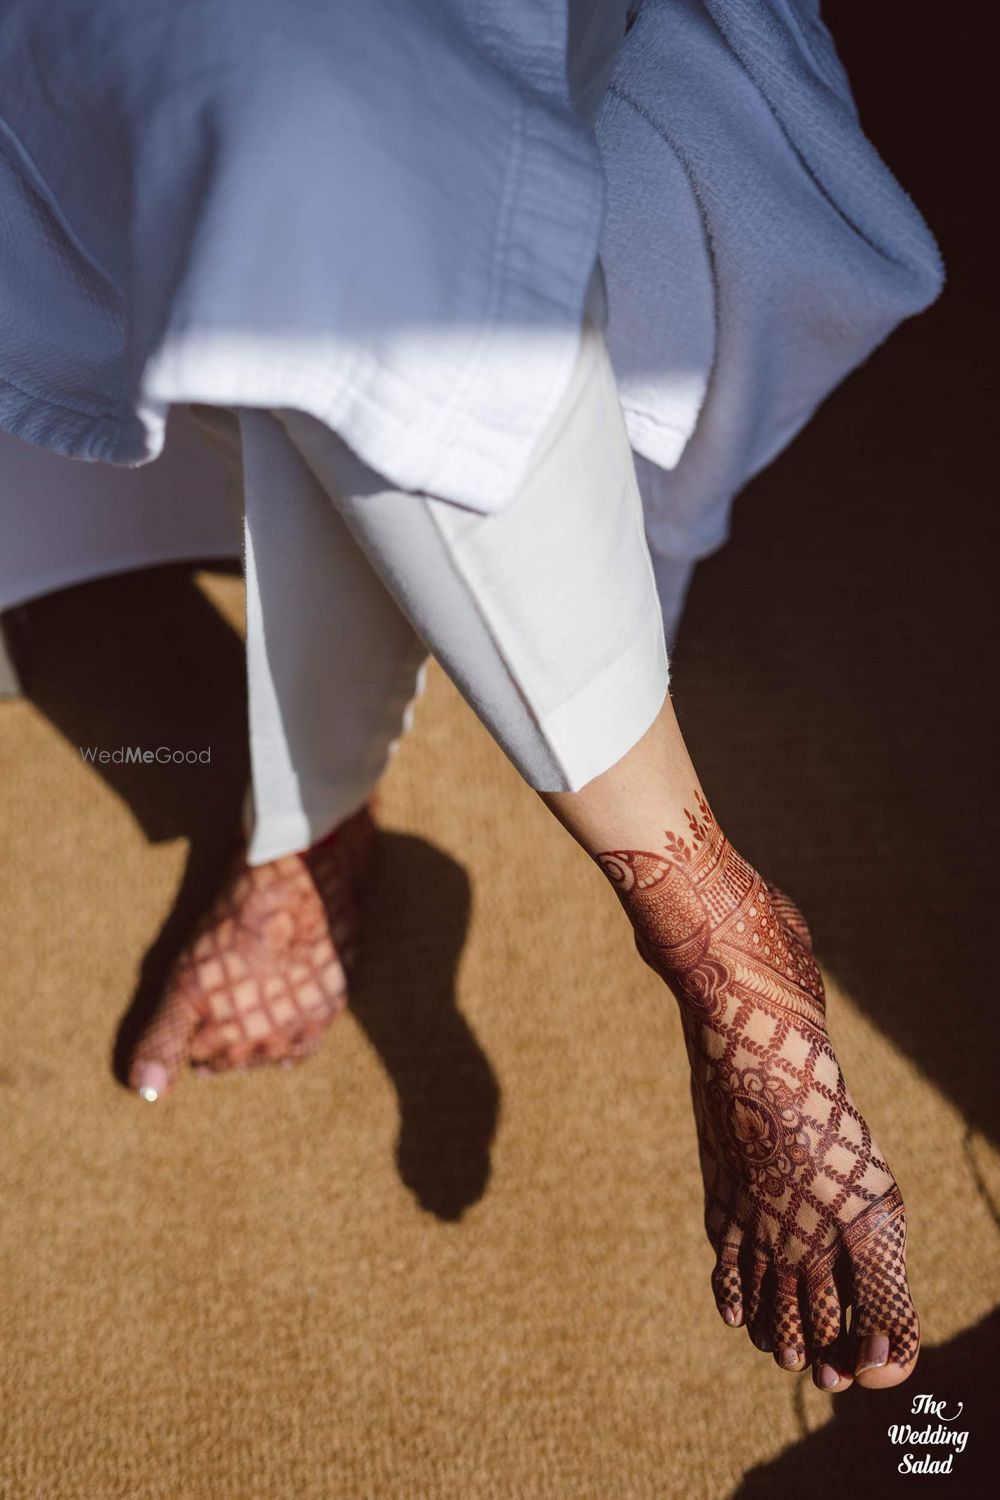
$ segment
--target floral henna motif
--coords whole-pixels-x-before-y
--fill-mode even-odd
[[[724,1079],[716,1076],[707,1088],[713,1115],[722,1122],[721,1142],[723,1150],[735,1172],[741,1171],[761,1191],[779,1198],[796,1169],[809,1161],[810,1141],[791,1091],[782,1079],[758,1067],[732,1072]]]
[[[251,868],[240,852],[218,898],[176,963],[160,1006],[135,1051],[131,1068],[133,1078],[147,1058],[162,1062],[173,1080],[189,1057],[214,1069],[256,1065],[277,1057],[299,1059],[314,1051],[329,1023],[347,1004],[346,973],[356,958],[359,940],[355,890],[367,864],[374,826],[366,810],[307,851]]]
[[[891,1361],[903,1368],[915,1357],[919,1333],[905,1278],[905,1221],[897,1186],[847,1090],[826,1034],[824,989],[805,921],[795,904],[764,880],[729,844],[700,793],[684,834],[665,833],[663,851],[615,850],[597,856],[630,917],[642,957],[666,980],[681,1001],[705,1188],[705,1223],[717,1257],[712,1287],[727,1322],[745,1321],[756,1344],[783,1354],[786,1365],[818,1356],[841,1338],[850,1301],[853,1335],[888,1333]]]

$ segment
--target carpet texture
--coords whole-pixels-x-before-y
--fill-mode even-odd
[[[381,846],[367,904],[368,949],[350,1011],[303,1069],[184,1084],[174,1098],[150,1108],[115,1082],[127,1041],[223,867],[246,777],[237,579],[181,567],[91,585],[38,602],[15,620],[30,698],[0,706],[2,918],[0,1494],[17,1500],[735,1500],[740,1497],[914,1494],[885,1431],[923,1391],[962,1409],[970,1443],[947,1482],[952,1495],[991,1495],[997,1371],[998,1239],[995,710],[991,690],[996,554],[988,465],[995,420],[983,390],[972,234],[944,246],[957,286],[834,397],[805,436],[740,501],[731,545],[699,570],[675,660],[675,701],[706,789],[732,840],[807,910],[831,990],[831,1031],[853,1091],[887,1150],[909,1206],[912,1280],[926,1341],[916,1377],[900,1391],[825,1397],[722,1326],[711,1301],[681,1032],[671,998],[635,958],[625,920],[599,874],[552,823],[437,672],[384,788]],[[937,228],[954,222],[960,193],[918,104],[919,73],[897,116],[886,102],[875,133],[898,164]],[[212,749],[208,766],[89,766],[79,746]],[[873,37],[859,17],[854,36],[874,79],[897,75],[892,27]]]
[[[3,1493],[17,1498],[242,1500],[246,1497],[615,1497],[690,1497],[798,1493],[797,1464],[811,1494],[882,1493],[895,1461],[884,1427],[903,1416],[910,1396],[853,1392],[835,1402],[781,1372],[720,1323],[711,1303],[682,1040],[672,1000],[635,958],[624,919],[600,876],[549,819],[438,673],[384,787],[381,848],[368,902],[368,949],[351,1014],[337,1023],[320,1057],[300,1070],[188,1083],[169,1101],[149,1108],[111,1076],[117,1023],[137,985],[139,1010],[156,988],[173,947],[217,878],[243,778],[236,579],[170,568],[74,590],[32,607],[27,655],[33,699],[0,709],[5,822],[3,1112]],[[909,755],[892,661],[866,644],[886,605],[854,580],[857,608],[791,597],[796,630],[759,612],[744,634],[729,586],[749,570],[769,597],[782,566],[763,514],[750,508],[739,546],[703,571],[679,654],[677,699],[716,807],[740,845],[805,902],[833,989],[832,1030],[854,1090],[887,1147],[911,1207],[912,1275],[929,1345],[913,1387],[963,1402],[974,1436],[956,1474],[971,1476],[989,1412],[982,1393],[997,1288],[995,1204],[1000,1180],[971,955],[964,901],[991,877],[991,852],[966,825],[976,800],[936,782],[954,727],[928,711],[926,662],[919,667],[922,749]],[[116,768],[112,779],[82,761],[78,745],[212,746],[211,766]],[[815,546],[804,522],[787,594],[807,593],[802,551]]]

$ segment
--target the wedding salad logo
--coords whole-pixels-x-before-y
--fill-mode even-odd
[[[924,1426],[908,1423],[894,1424],[887,1429],[890,1440],[895,1446],[907,1449],[897,1466],[901,1474],[949,1474],[954,1472],[955,1455],[964,1453],[970,1432],[951,1425],[957,1422],[963,1411],[963,1403],[958,1401],[956,1410],[948,1415],[946,1400],[936,1400],[932,1394],[919,1394],[913,1398],[909,1415],[926,1421]]]

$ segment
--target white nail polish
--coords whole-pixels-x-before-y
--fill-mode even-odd
[[[155,1102],[159,1097],[157,1089],[147,1085],[139,1088],[138,1091],[140,1097],[149,1102]]]

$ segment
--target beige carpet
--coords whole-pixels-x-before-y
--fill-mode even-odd
[[[301,1070],[187,1084],[165,1105],[144,1106],[114,1081],[115,1058],[219,873],[245,781],[237,581],[180,568],[98,584],[38,603],[19,622],[31,700],[0,706],[2,922],[0,1492],[11,1500],[728,1500],[744,1497],[994,1494],[1000,1164],[997,1098],[994,498],[994,418],[978,368],[981,311],[960,256],[955,290],[837,394],[807,435],[740,503],[732,544],[699,572],[676,661],[676,701],[707,791],[736,844],[805,905],[832,988],[832,1031],[854,1091],[888,1150],[910,1206],[912,1278],[927,1341],[916,1378],[900,1392],[825,1398],[723,1327],[711,1303],[680,1032],[671,1001],[633,956],[623,919],[597,873],[555,828],[439,675],[384,788],[382,856],[371,888],[368,956],[354,1002],[317,1060]],[[896,66],[892,26],[878,34],[845,11],[883,133],[912,183],[964,224],[961,185],[918,98],[924,72]],[[963,1406],[969,1444],[950,1478],[898,1478],[887,1432],[918,1390]],[[212,747],[210,767],[90,767],[78,746]],[[880,103],[888,76],[912,91],[903,109]]]
[[[34,700],[0,709],[6,846],[4,1039],[3,1494],[22,1499],[294,1497],[713,1498],[762,1493],[809,1493],[881,1493],[895,1460],[883,1428],[903,1413],[903,1397],[850,1394],[837,1404],[782,1373],[719,1322],[710,1301],[681,1038],[672,1003],[632,955],[622,917],[599,876],[543,813],[439,674],[385,786],[383,849],[370,904],[369,952],[353,1015],[340,1021],[320,1058],[302,1070],[188,1084],[168,1103],[150,1109],[115,1084],[109,1065],[116,1025],[177,891],[192,911],[213,879],[241,768],[236,638],[206,601],[235,616],[236,581],[172,569],[63,594],[31,612]],[[918,816],[886,767],[857,765],[873,748],[835,730],[848,696],[836,677],[798,699],[799,728],[780,696],[741,733],[741,670],[726,664],[729,729],[712,729],[720,793],[752,854],[766,847],[793,888],[807,887],[822,946],[872,965],[857,993],[836,982],[832,1026],[854,1089],[890,1150],[912,1208],[912,1269],[929,1347],[917,1383],[978,1413],[963,1467],[968,1480],[988,1437],[982,1381],[996,1290],[996,1230],[985,1188],[1000,1181],[996,1150],[948,1090],[955,1068],[977,1069],[981,1053],[949,1044],[974,996],[947,985],[960,935],[952,906],[901,913],[889,888],[901,834],[896,818]],[[212,767],[134,768],[111,785],[80,759],[78,743],[212,746]],[[923,1055],[879,1026],[935,991]],[[932,845],[905,888],[935,887],[954,855]],[[697,616],[711,598],[696,598],[679,677],[696,675]],[[868,902],[878,903],[881,945],[873,962]],[[161,971],[169,941],[147,963],[147,985]],[[791,648],[758,626],[757,647]]]

